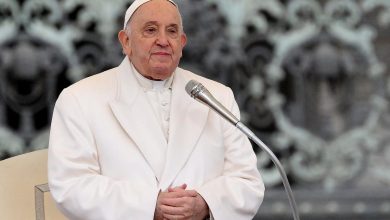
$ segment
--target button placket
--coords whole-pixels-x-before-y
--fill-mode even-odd
[[[169,104],[170,99],[169,101],[170,95],[169,90],[164,90],[161,94],[161,103],[163,115],[164,120],[167,122],[169,121],[169,105],[170,103]]]

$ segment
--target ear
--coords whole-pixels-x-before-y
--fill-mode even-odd
[[[129,37],[124,30],[121,30],[118,34],[118,38],[122,46],[122,50],[124,54],[125,54],[129,57],[130,57],[132,49],[131,51],[131,42]]]
[[[186,34],[183,33],[181,36],[181,42],[182,48],[184,48],[187,42],[187,39]]]

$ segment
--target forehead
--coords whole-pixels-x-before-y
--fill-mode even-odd
[[[131,24],[140,25],[150,22],[160,23],[175,24],[180,24],[180,15],[177,7],[170,2],[166,0],[152,0],[140,6],[134,13],[130,20]]]

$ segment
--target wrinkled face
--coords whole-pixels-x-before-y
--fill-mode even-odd
[[[180,15],[177,8],[173,4],[166,0],[154,0],[146,3],[139,7],[133,15],[130,21],[130,31],[120,31],[119,36],[123,49],[124,53],[128,56],[135,67],[142,75],[149,79],[162,80],[169,78],[178,65],[182,54],[182,50],[186,42],[186,37],[182,30]]]

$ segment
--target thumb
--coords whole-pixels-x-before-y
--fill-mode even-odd
[[[185,184],[183,184],[180,186],[175,187],[173,188],[169,187],[168,190],[168,192],[172,192],[184,190],[187,188],[187,184],[183,183]]]

